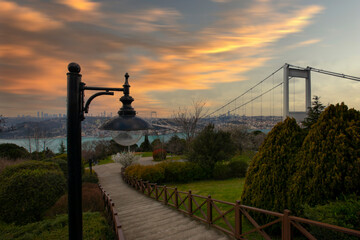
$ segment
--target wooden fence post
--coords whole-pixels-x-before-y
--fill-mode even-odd
[[[178,203],[178,193],[177,188],[176,186],[174,191],[175,199],[175,203],[174,203],[177,210],[179,208]]]
[[[158,193],[158,189],[157,184],[156,182],[154,188],[155,186],[155,198],[157,202],[159,198]]]
[[[282,222],[282,240],[291,240],[291,226],[289,218],[290,211],[286,209],[285,208]]]
[[[189,190],[188,197],[188,213],[191,217],[192,213],[192,196],[191,192],[192,194],[191,190]]]
[[[236,239],[240,239],[240,235],[242,234],[242,214],[240,208],[240,202],[238,199],[235,204],[235,237]]]
[[[207,221],[209,225],[212,224],[212,202],[211,195],[208,195],[207,202]]]
[[[167,195],[167,189],[165,184],[164,187],[164,203],[166,206],[168,202]]]
[[[147,182],[147,188],[149,198],[151,194],[150,188],[150,184],[148,180]]]

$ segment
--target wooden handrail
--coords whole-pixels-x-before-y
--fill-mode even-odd
[[[115,231],[116,237],[117,240],[126,240],[125,236],[124,235],[117,211],[115,207],[115,205],[109,195],[110,194],[107,194],[101,186],[99,183],[99,187],[103,197],[105,206],[104,207],[112,223],[113,230]]]
[[[243,205],[241,205],[239,200],[234,203],[232,203],[220,200],[212,199],[210,195],[208,197],[192,194],[191,189],[189,192],[179,191],[175,188],[155,184],[133,178],[131,178],[122,172],[122,176],[125,182],[152,198],[151,193],[144,191],[142,186],[147,186],[150,192],[149,186],[154,185],[151,192],[156,191],[154,200],[161,201],[166,205],[174,207],[178,210],[192,217],[208,224],[238,239],[244,239],[244,236],[252,233],[257,232],[265,239],[271,239],[271,237],[263,230],[268,227],[280,223],[282,230],[282,240],[292,240],[292,226],[299,230],[302,234],[310,239],[315,239],[300,223],[318,226],[354,236],[360,237],[360,231],[355,230],[315,221],[294,216],[290,216],[290,210],[284,210],[284,213],[280,213],[254,207]],[[261,226],[252,218],[248,211],[250,211],[272,216],[278,218]],[[245,233],[242,230],[242,219],[244,215],[255,228]],[[235,212],[235,226],[232,226],[226,215],[233,211]],[[221,209],[214,203],[219,203],[227,205],[231,208],[222,213]],[[219,220],[223,220],[228,229],[222,227],[215,222]],[[213,219],[213,207],[218,215],[217,217]],[[195,198],[203,199],[200,205]],[[200,213],[200,217],[195,215],[196,211]],[[186,195],[183,199],[179,194],[184,194]],[[206,206],[206,211],[204,212],[202,207]],[[185,211],[180,208],[182,205]],[[164,199],[160,199],[162,195]],[[173,203],[169,203],[170,199]]]

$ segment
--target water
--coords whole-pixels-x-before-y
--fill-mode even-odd
[[[38,150],[42,152],[44,144],[45,142],[45,146],[55,153],[58,153],[59,151],[60,144],[63,143],[66,147],[67,143],[67,142],[66,138],[49,138],[45,139],[38,139],[39,144],[38,145]],[[5,143],[13,143],[19,146],[21,146],[25,148],[29,151],[30,151],[29,143],[29,139],[0,139],[0,144]],[[169,133],[171,134],[157,135],[149,135],[148,138],[150,142],[150,143],[156,139],[160,139],[162,142],[166,142],[170,140],[172,136],[176,135],[181,138],[184,138],[184,135],[181,133]],[[104,140],[109,141],[113,138],[109,137],[82,137],[82,143],[90,141],[95,141]],[[30,139],[31,149],[32,151],[36,151],[36,146],[35,141],[34,139]],[[139,147],[143,141],[144,142],[145,137],[143,135],[137,143]],[[265,133],[266,134],[271,130],[269,129],[257,129]],[[258,130],[256,129],[252,129],[248,131],[253,131]]]
[[[44,147],[44,143],[45,143],[45,147],[48,148],[55,153],[59,153],[60,144],[63,143],[66,147],[67,143],[67,139],[65,138],[47,138],[45,139],[38,139],[38,151],[42,151]],[[36,148],[35,139],[30,139],[30,141],[29,140],[28,138],[24,139],[0,139],[0,144],[5,143],[13,143],[19,146],[21,146],[30,151],[30,147],[31,147],[31,151],[36,151]],[[183,135],[179,133],[171,133],[173,134],[157,135],[152,135],[148,136],[150,143],[156,139],[160,139],[163,143],[169,141],[172,136],[177,135],[182,139]],[[95,141],[104,140],[109,141],[113,138],[109,137],[82,137],[82,143],[91,141]],[[138,147],[143,142],[144,142],[145,137],[143,135],[137,143]],[[30,142],[30,146],[29,147],[29,142]]]

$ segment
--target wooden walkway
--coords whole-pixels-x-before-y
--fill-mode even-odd
[[[204,224],[192,219],[177,211],[166,206],[161,203],[149,198],[130,187],[121,179],[120,173],[121,165],[116,163],[110,163],[112,164],[100,165],[92,168],[97,172],[101,184],[104,189],[110,196],[115,204],[124,233],[126,240],[188,240],[228,240],[229,238],[221,232],[208,227]]]

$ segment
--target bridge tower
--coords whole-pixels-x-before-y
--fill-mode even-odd
[[[311,68],[307,67],[308,68],[304,69],[295,68],[290,65],[286,63],[283,68],[284,69],[283,88],[283,119],[284,121],[287,116],[292,117],[293,117],[298,121],[303,121],[306,116],[308,108],[311,107]],[[306,107],[305,111],[299,111],[293,112],[289,111],[289,80],[291,77],[304,78],[305,80],[305,107]]]

